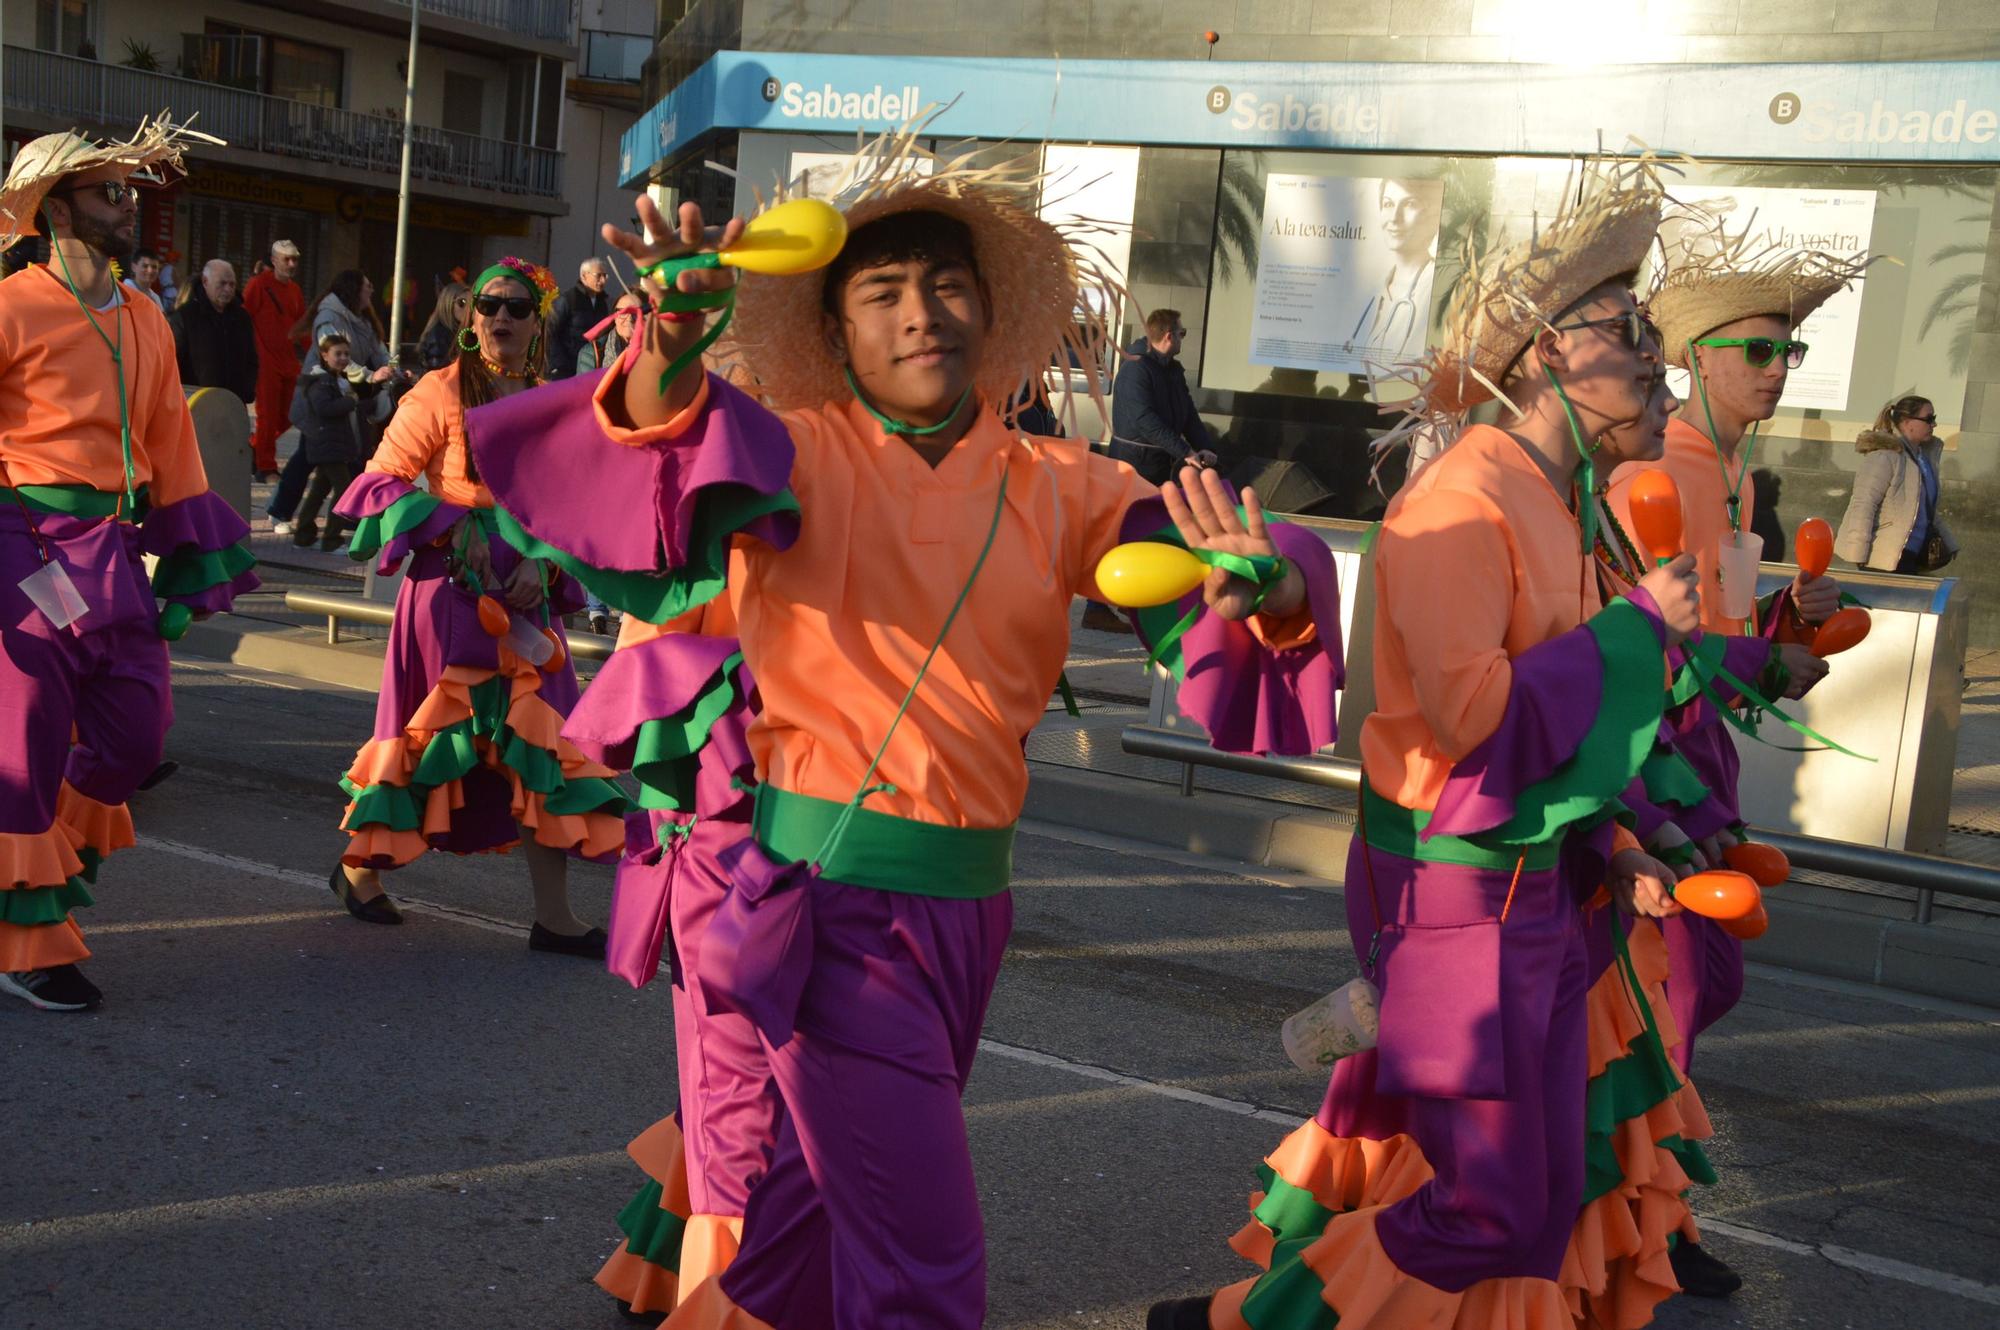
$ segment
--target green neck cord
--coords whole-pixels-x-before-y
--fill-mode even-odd
[[[973,387],[969,384],[947,416],[933,426],[917,427],[890,417],[875,408],[861,392],[850,368],[843,366],[843,375],[848,386],[863,409],[888,433],[916,438],[931,436],[943,430],[955,420],[973,394]]]
[[[688,350],[672,361],[659,379],[658,392],[664,398],[673,381],[689,366],[697,362],[701,356],[724,332],[733,318],[736,289],[733,285],[722,291],[690,293],[678,290],[678,277],[686,271],[720,267],[719,254],[706,252],[666,259],[657,263],[636,268],[640,279],[657,275],[666,289],[654,299],[654,311],[680,314],[721,310],[721,315]],[[644,339],[642,329],[636,334]]]
[[[117,385],[120,419],[121,450],[125,491],[125,511],[136,520],[135,471],[132,455],[132,444],[126,388],[122,359],[123,302],[114,277],[112,314],[117,332],[117,343],[104,334],[97,320],[83,300],[62,252],[60,242],[52,240],[51,246],[63,270],[66,285],[92,328],[111,352]]]
[[[1750,425],[1735,482],[1731,482],[1717,437],[1717,432],[1703,378],[1695,355],[1694,342],[1690,339],[1687,345],[1689,367],[1703,407],[1709,437],[1727,492],[1728,516],[1732,531],[1739,534],[1742,530],[1740,494],[1744,479],[1748,472],[1757,437],[1757,421]]]
[[[1596,477],[1593,459],[1594,445],[1585,443],[1579,423],[1566,392],[1552,369],[1544,364],[1544,371],[1560,400],[1579,455],[1577,518],[1579,523],[1583,553],[1588,557],[1592,554],[1597,528],[1597,516],[1594,496]]]
[[[852,818],[869,795],[880,792],[894,792],[894,785],[870,785],[894,733],[911,706],[919,688],[967,599],[993,547],[1004,512],[1010,469],[1003,456],[1001,478],[989,530],[972,569],[927,654],[915,675],[878,748],[863,775],[855,793],[843,808],[812,862],[815,867],[823,866],[836,851]]]

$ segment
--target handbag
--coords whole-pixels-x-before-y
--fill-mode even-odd
[[[1942,534],[1934,530],[1925,540],[1921,549],[1919,559],[1922,571],[1931,572],[1942,570],[1954,559],[1955,553],[1948,548]]]

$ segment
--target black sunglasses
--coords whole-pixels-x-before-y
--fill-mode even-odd
[[[1656,325],[1642,312],[1635,309],[1603,318],[1578,321],[1570,324],[1554,326],[1556,332],[1600,328],[1622,328],[1623,340],[1633,350],[1643,349],[1649,339],[1659,344],[1660,335]]]
[[[125,182],[112,180],[82,184],[70,187],[63,192],[73,196],[78,193],[85,193],[95,190],[101,191],[108,204],[113,207],[122,207],[127,200],[136,200],[137,191]]]
[[[1934,413],[1929,415],[1915,415],[1908,417],[1908,419],[1926,424],[1935,427],[1937,419]]]
[[[535,313],[537,305],[534,300],[522,297],[505,297],[482,294],[474,297],[474,306],[478,313],[489,318],[495,316],[504,308],[511,317],[518,320],[525,320]]]

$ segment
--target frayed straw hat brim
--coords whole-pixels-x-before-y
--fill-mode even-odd
[[[1787,251],[1735,269],[1712,258],[1665,271],[1647,306],[1660,328],[1669,364],[1688,369],[1688,344],[1740,320],[1767,315],[1785,320],[1790,328],[1796,328],[1835,295],[1859,278],[1872,259],[1859,255],[1843,258],[1815,251]]]
[[[990,324],[973,385],[980,397],[1002,411],[1027,382],[1038,383],[1051,364],[1073,362],[1093,370],[1107,361],[1114,319],[1125,295],[1095,245],[1115,228],[1091,221],[1050,222],[1036,212],[1045,180],[1034,157],[996,165],[978,165],[972,152],[946,158],[916,145],[923,118],[859,146],[835,180],[829,201],[842,210],[850,232],[898,212],[933,211],[955,218],[970,230],[975,260],[990,301]],[[852,396],[825,336],[822,319],[826,271],[787,276],[741,275],[734,322],[718,353],[741,364],[757,379],[762,397],[779,410],[816,407]],[[772,206],[803,191],[788,185],[771,200]],[[1097,373],[1090,372],[1091,394],[1100,397]]]
[[[36,213],[49,191],[64,177],[110,165],[120,165],[136,171],[162,164],[179,169],[186,149],[196,144],[223,146],[223,140],[191,129],[193,118],[176,125],[166,113],[143,121],[130,139],[100,142],[74,132],[51,134],[32,140],[19,150],[0,190],[0,250],[34,230]]]

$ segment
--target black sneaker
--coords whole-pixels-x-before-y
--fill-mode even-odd
[[[598,635],[607,635],[609,631],[609,620],[607,615],[599,614],[591,614],[588,621],[589,631]]]
[[[102,1001],[102,992],[83,976],[74,963],[40,969],[14,972],[0,972],[0,991],[23,999],[38,1009],[50,1011],[81,1011],[93,1009]]]
[[[564,935],[545,928],[538,923],[533,923],[528,944],[531,950],[603,960],[606,954],[607,934],[603,928],[593,927],[579,935]]]
[[[319,538],[319,529],[317,521],[313,519],[298,519],[295,524],[293,536],[293,545],[303,548],[315,544]]]
[[[1691,1296],[1709,1298],[1724,1298],[1742,1287],[1742,1278],[1722,1261],[1704,1250],[1700,1245],[1683,1240],[1675,1244],[1669,1253],[1671,1267],[1683,1292]]]

